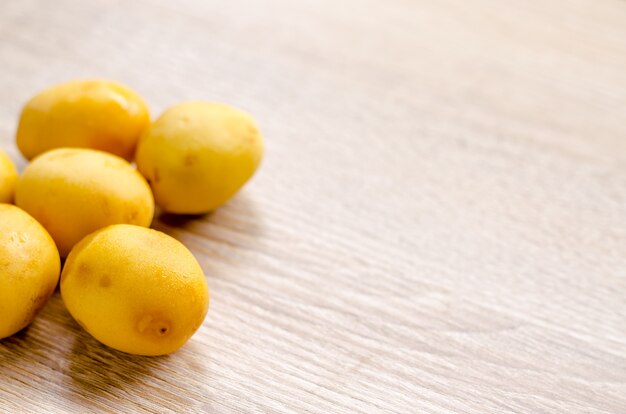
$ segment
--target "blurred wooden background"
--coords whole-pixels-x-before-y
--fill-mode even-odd
[[[202,262],[212,293],[211,309],[203,327],[179,353],[161,358],[138,358],[111,351],[86,335],[67,314],[58,293],[30,328],[0,343],[0,412],[103,412],[490,413],[626,413],[626,2],[619,0],[441,0],[301,0],[229,1],[13,0],[0,2],[0,146],[23,166],[13,141],[20,106],[38,90],[65,79],[106,77],[129,84],[149,101],[155,116],[169,105],[191,98],[231,103],[255,115],[266,137],[267,156],[257,177],[226,206],[200,220],[158,218],[154,225],[185,242]]]

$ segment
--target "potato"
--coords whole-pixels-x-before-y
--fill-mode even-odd
[[[25,158],[31,159],[47,150],[63,147],[76,147],[97,149],[113,153],[130,161],[133,157],[137,141],[143,131],[150,123],[149,109],[142,98],[132,90],[118,83],[102,80],[81,80],[56,85],[41,92],[32,98],[22,110],[17,132],[17,145]]]
[[[97,150],[65,148],[47,152],[34,159],[24,171],[17,184],[15,196],[16,204],[37,219],[48,231],[56,243],[61,255],[65,257],[74,245],[85,236],[103,227],[114,224],[133,224],[146,227],[150,225],[154,211],[154,201],[149,187],[144,178],[126,161],[116,156]]]
[[[14,334],[31,323],[39,311],[45,304],[54,291],[59,278],[60,268],[60,261],[59,254],[52,239],[42,226],[33,218],[22,210],[15,206],[7,204],[0,204],[0,270],[0,339]]]
[[[203,271],[191,252],[179,241],[159,231],[131,225],[117,224],[97,231],[86,237],[73,248],[64,266],[60,284],[63,300],[69,312],[81,326],[102,343],[123,352],[142,355],[161,355],[173,352],[182,346],[201,325],[207,313],[209,304],[209,291]]]
[[[187,102],[170,108],[154,122],[141,138],[137,148],[136,161],[139,170],[148,180],[154,193],[156,203],[164,210],[171,213],[196,214],[208,212],[220,206],[233,196],[255,172],[261,160],[263,152],[263,139],[253,119],[244,112],[225,105],[202,102]]]

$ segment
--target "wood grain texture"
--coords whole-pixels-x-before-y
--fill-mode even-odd
[[[204,266],[213,298],[205,325],[179,353],[159,358],[132,357],[107,349],[85,334],[67,313],[57,293],[30,328],[0,343],[0,412],[72,412],[523,413],[626,413],[626,2],[619,0],[442,0],[301,0],[230,1],[12,0],[0,2],[0,146],[24,166],[14,146],[16,120],[22,104],[39,89],[70,78],[105,77],[128,83],[148,99],[155,115],[178,100],[205,99],[230,103],[255,114],[266,137],[267,155],[259,174],[230,204],[201,219],[159,217],[154,226],[185,242]]]

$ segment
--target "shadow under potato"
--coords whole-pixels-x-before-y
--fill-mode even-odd
[[[155,214],[155,219],[153,225],[159,222],[171,227],[176,227],[185,228],[189,223],[200,220],[209,220],[212,214],[212,212],[200,214],[175,214],[162,211],[158,210],[157,214]]]
[[[200,231],[204,237],[211,238],[212,234],[210,227],[213,226],[230,229],[243,233],[250,237],[259,236],[263,230],[262,216],[258,211],[257,206],[247,193],[243,192],[238,194],[222,206],[210,212],[202,214],[175,214],[164,212],[158,206],[151,227],[175,237],[179,234],[181,230]]]
[[[94,394],[102,396],[109,396],[137,382],[141,382],[147,377],[154,375],[169,356],[148,357],[133,355],[117,351],[100,343],[75,323],[74,331],[74,339],[71,351],[68,355],[69,362],[68,367],[68,373],[74,386],[80,389],[80,394]]]
[[[12,335],[11,336],[0,339],[0,346],[8,350],[15,351],[24,346],[28,346],[25,342],[28,336],[28,331],[30,327],[30,324],[28,325]]]
[[[172,387],[173,377],[178,376],[178,371],[189,364],[186,358],[174,355],[152,356],[133,355],[117,351],[98,342],[76,324],[72,329],[75,333],[72,348],[68,355],[67,374],[70,378],[68,392],[79,396],[90,405],[109,408],[116,412],[133,411],[132,407],[142,411],[151,412],[147,405],[169,412],[191,412],[193,407],[199,403],[193,399],[179,393],[180,387]]]

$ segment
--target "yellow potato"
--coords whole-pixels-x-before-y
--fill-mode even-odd
[[[67,308],[78,324],[98,340],[108,346],[124,352],[142,355],[161,355],[176,351],[192,336],[201,325],[208,311],[209,291],[202,269],[190,251],[181,243],[166,234],[150,229],[129,225],[113,225],[100,230],[88,236],[75,246],[66,261],[61,278],[61,293]]]
[[[13,203],[15,185],[18,177],[18,175],[15,166],[9,157],[0,149],[0,203]]]
[[[27,213],[15,206],[7,204],[0,204],[0,339],[14,334],[31,323],[39,311],[45,304],[54,291],[59,278],[60,266],[59,254],[52,239],[41,225]]]
[[[102,80],[82,80],[59,84],[43,91],[32,98],[24,107],[20,118],[17,133],[17,145],[25,158],[30,159],[48,150],[63,147],[76,147],[97,149],[113,153],[128,160],[132,160],[138,138],[150,122],[149,110],[142,98],[132,90],[118,83]]]
[[[263,152],[263,139],[253,119],[245,113],[225,105],[200,102],[188,102],[172,107],[157,119],[141,138],[137,148],[136,161],[139,171],[148,179],[154,194],[156,202],[163,210],[173,213],[190,214],[204,213],[219,207],[234,195],[254,173],[261,160]]]
[[[17,184],[15,196],[16,205],[28,212],[46,228],[56,243],[61,254],[64,258],[76,243],[93,231],[112,224],[123,223],[150,226],[154,211],[154,201],[149,187],[144,178],[126,161],[116,156],[101,151],[73,148],[66,148],[49,151],[34,159],[24,171]]]

